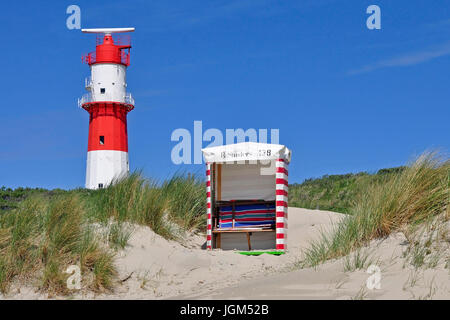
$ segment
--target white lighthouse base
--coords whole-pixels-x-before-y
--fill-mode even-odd
[[[127,152],[111,150],[96,150],[94,151],[89,151],[87,155],[86,188],[93,189],[104,188],[116,178],[120,178],[128,174],[129,170],[129,161]]]

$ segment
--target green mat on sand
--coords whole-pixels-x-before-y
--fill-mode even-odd
[[[285,254],[285,252],[275,251],[242,251],[237,253],[249,256],[258,256],[265,253],[268,254],[276,255],[280,255]]]

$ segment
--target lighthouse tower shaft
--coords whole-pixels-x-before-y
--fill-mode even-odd
[[[127,123],[127,115],[134,107],[134,100],[126,90],[126,71],[129,64],[131,45],[116,45],[111,34],[105,34],[102,43],[97,44],[96,51],[88,54],[82,58],[90,66],[91,76],[85,82],[88,92],[79,101],[79,105],[89,113],[89,132],[85,188],[94,189],[106,187],[113,181],[127,175],[129,170]]]

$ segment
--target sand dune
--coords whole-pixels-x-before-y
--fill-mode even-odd
[[[323,211],[291,208],[289,214],[289,235],[288,239],[289,255],[275,256],[266,254],[250,257],[241,255],[234,251],[225,251],[219,250],[207,251],[201,248],[206,239],[202,236],[188,236],[184,246],[177,242],[168,241],[153,233],[149,228],[139,227],[130,240],[130,245],[117,261],[121,276],[125,278],[132,273],[132,277],[124,283],[119,293],[113,296],[117,298],[167,298],[179,295],[205,294],[255,277],[265,277],[278,271],[286,271],[298,258],[302,248],[306,246],[309,241],[317,237],[321,229],[325,230],[334,222],[338,221],[342,215],[337,213]]]
[[[181,299],[319,299],[450,299],[450,277],[449,270],[442,265],[432,269],[425,269],[403,268],[404,260],[402,256],[404,237],[400,234],[396,234],[382,241],[374,241],[370,246],[375,262],[381,268],[380,289],[368,289],[366,282],[371,275],[367,273],[366,269],[349,272],[344,272],[344,263],[342,258],[325,264],[316,269],[309,268],[275,274],[242,282],[237,285],[219,289],[206,294],[186,295],[175,297]]]
[[[345,271],[344,265],[348,258],[343,258],[326,263],[317,268],[293,269],[288,268],[280,272],[258,277],[254,279],[241,282],[237,285],[225,287],[205,294],[183,295],[175,298],[180,299],[325,299],[450,299],[450,270],[448,264],[450,256],[450,248],[448,239],[441,254],[442,260],[433,268],[415,268],[406,262],[404,255],[407,244],[405,236],[401,233],[396,233],[385,239],[372,241],[369,245],[361,250],[367,252],[370,258],[367,265],[374,265],[380,267],[380,288],[369,289],[366,282],[372,274],[367,273],[367,266],[360,270]],[[330,228],[330,222],[339,220],[341,215],[333,213],[294,208],[289,208],[289,235],[290,239],[289,246],[295,250],[289,252],[300,257],[302,247],[318,235],[318,228]],[[450,232],[450,222],[444,228]]]
[[[268,255],[249,257],[240,255],[235,252],[216,250],[209,252],[198,248],[205,242],[203,237],[192,237],[186,248],[174,242],[167,248],[168,242],[154,235],[152,240],[148,240],[148,230],[142,229],[134,236],[124,257],[118,260],[123,276],[133,271],[138,274],[150,269],[149,276],[152,280],[141,290],[138,278],[134,278],[126,285],[122,294],[115,295],[116,298],[129,298],[216,299],[356,299],[360,298],[373,299],[450,299],[450,282],[449,271],[442,263],[435,268],[426,270],[404,267],[405,238],[402,233],[395,234],[386,239],[374,241],[365,250],[370,253],[372,261],[381,269],[381,289],[367,289],[366,281],[371,275],[364,270],[344,271],[344,259],[329,262],[316,269],[296,269],[293,263],[299,259],[305,247],[323,231],[329,230],[333,223],[338,222],[344,215],[332,212],[294,208],[289,208],[289,231],[288,241],[289,253],[279,257]]]
[[[381,268],[381,288],[371,290],[366,287],[367,278],[371,275],[364,270],[344,271],[344,259],[329,262],[315,269],[300,269],[294,265],[301,257],[303,251],[310,241],[318,238],[320,231],[329,230],[332,225],[342,219],[344,215],[332,212],[294,208],[289,208],[288,254],[277,256],[265,254],[258,256],[243,256],[234,251],[204,250],[205,237],[197,235],[186,235],[184,242],[168,241],[157,235],[147,227],[137,226],[126,249],[118,254],[116,262],[122,282],[112,294],[95,295],[91,293],[77,294],[71,298],[84,299],[272,299],[346,299],[357,298],[380,299],[416,299],[423,298],[450,299],[450,280],[449,269],[442,263],[432,269],[416,271],[408,267],[403,267],[405,261],[402,254],[405,249],[405,237],[400,233],[393,235],[386,239],[373,241],[368,248],[375,264]],[[8,297],[14,299],[46,298],[44,295],[35,293],[32,289],[22,288],[19,292]]]

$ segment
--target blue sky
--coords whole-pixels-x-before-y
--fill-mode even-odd
[[[128,73],[128,87],[136,99],[136,108],[128,115],[130,169],[143,169],[146,176],[163,179],[180,169],[204,173],[204,165],[174,166],[169,154],[176,143],[170,140],[171,132],[179,127],[193,131],[194,120],[203,120],[203,129],[218,128],[224,132],[228,128],[276,128],[280,130],[280,142],[293,150],[289,182],[300,182],[306,178],[332,174],[374,170],[401,165],[427,148],[440,148],[447,152],[450,146],[450,2],[446,0],[388,1],[332,0],[278,1],[271,0],[185,1],[12,1],[0,11],[2,50],[0,54],[2,62],[0,136],[0,186],[17,187],[73,188],[84,185],[89,113],[77,108],[77,98],[84,93],[84,78],[89,75],[89,67],[81,63],[81,55],[95,49],[95,36],[66,28],[66,8],[71,4],[80,5],[82,28],[135,26],[131,63]],[[381,7],[381,30],[368,30],[366,8],[373,3]]]

